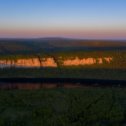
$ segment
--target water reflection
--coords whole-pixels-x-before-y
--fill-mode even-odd
[[[34,90],[38,89],[49,88],[47,89],[52,88],[58,88],[62,87],[67,88],[73,88],[82,87],[82,85],[80,84],[64,83],[66,84],[58,83],[0,83],[0,89],[9,89],[7,90],[12,89],[26,89],[31,90],[36,89]]]

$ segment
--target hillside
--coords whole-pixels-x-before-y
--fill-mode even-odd
[[[0,42],[0,77],[42,77],[65,78],[65,77],[72,78],[86,78],[107,79],[126,79],[125,77],[126,73],[126,42],[124,41],[91,40],[78,40],[59,38],[45,38],[41,39],[1,39]]]

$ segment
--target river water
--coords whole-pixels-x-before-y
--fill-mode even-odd
[[[9,83],[4,82],[0,82],[0,89],[7,89],[5,90],[14,89],[29,89],[27,90],[39,89],[48,88],[46,89],[53,88],[77,88],[84,87],[84,85],[78,83],[78,84],[67,83],[63,84],[62,82],[62,84],[58,83],[13,83],[9,82],[11,83],[7,82]]]

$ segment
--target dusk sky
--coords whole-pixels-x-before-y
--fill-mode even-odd
[[[0,0],[0,37],[3,38],[13,38],[46,37],[67,37],[73,38],[96,39],[126,39],[126,0]]]

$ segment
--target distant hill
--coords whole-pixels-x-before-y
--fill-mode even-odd
[[[44,51],[53,51],[53,52],[57,51],[74,50],[113,50],[117,49],[124,50],[126,49],[126,41],[108,40],[86,40],[76,39],[58,38],[38,38],[36,39],[0,39],[0,54],[29,54],[40,53]]]

